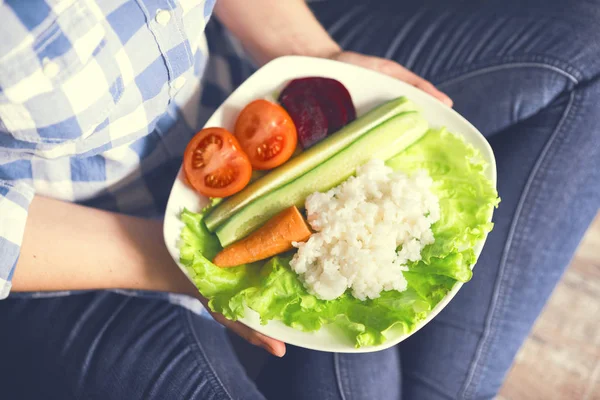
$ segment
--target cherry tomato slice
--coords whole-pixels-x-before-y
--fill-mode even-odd
[[[234,135],[222,128],[205,128],[196,134],[190,141],[185,150],[183,164],[185,176],[189,184],[202,195],[214,198],[226,197],[238,192],[246,186],[250,180],[252,169],[250,162]]]
[[[274,168],[286,162],[293,154],[297,145],[297,132],[293,121],[285,109],[278,104],[263,99],[259,99],[248,104],[240,113],[236,122],[234,132],[243,149],[248,156],[253,167],[258,170],[266,170]]]

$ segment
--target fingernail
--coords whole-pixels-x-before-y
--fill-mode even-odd
[[[445,97],[443,101],[447,106],[451,107],[453,106],[453,102],[451,98],[445,94],[444,93],[444,97]]]
[[[274,348],[264,343],[263,348],[273,355],[280,358],[286,353],[280,354]]]
[[[281,355],[273,348],[269,346],[266,347],[268,347],[268,351],[273,355],[277,357],[281,358],[282,355]]]

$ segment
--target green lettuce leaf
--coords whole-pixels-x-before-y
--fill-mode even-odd
[[[266,261],[230,268],[220,268],[209,262],[221,249],[218,239],[206,229],[202,220],[203,215],[184,210],[180,216],[184,224],[179,245],[181,262],[185,265],[199,291],[209,299],[209,308],[233,320],[243,317],[246,306],[258,312],[264,325],[270,320],[278,320],[291,327],[305,331],[315,331],[327,324],[357,347],[378,345],[386,341],[386,331],[398,330],[404,333],[412,331],[444,297],[457,281],[466,282],[472,278],[471,266],[476,262],[475,246],[492,228],[489,217],[499,201],[495,188],[484,174],[485,164],[477,151],[458,137],[442,129],[429,131],[420,141],[386,163],[391,167],[409,173],[422,168],[426,169],[434,181],[434,189],[440,201],[441,219],[431,227],[436,241],[423,250],[421,260],[410,264],[404,275],[409,287],[405,292],[385,291],[377,299],[361,301],[346,293],[333,301],[323,301],[308,293],[296,274],[288,267],[293,253],[278,255]]]
[[[441,218],[432,228],[435,239],[434,243],[424,248],[421,254],[422,258],[419,262],[410,265],[410,270],[414,272],[447,276],[461,282],[468,282],[472,276],[471,266],[476,262],[474,247],[492,229],[493,224],[488,221],[499,200],[495,187],[484,175],[486,165],[476,149],[468,144],[460,137],[442,129],[432,130],[417,143],[402,153],[386,162],[388,166],[409,173],[414,170],[426,169],[434,181],[434,190],[440,201]]]

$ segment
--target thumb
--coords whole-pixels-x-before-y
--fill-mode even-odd
[[[285,355],[286,349],[285,343],[267,336],[255,331],[254,330],[238,321],[231,321],[224,317],[223,315],[214,313],[213,316],[217,321],[253,345],[261,347],[270,353],[277,357],[282,357]]]
[[[336,60],[356,65],[373,70],[377,71],[400,80],[418,88],[427,93],[433,96],[451,108],[453,102],[449,96],[437,89],[432,83],[421,77],[394,61],[379,57],[369,56],[354,52],[342,52],[334,57]]]

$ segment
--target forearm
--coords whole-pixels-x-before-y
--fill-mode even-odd
[[[329,57],[340,52],[340,48],[331,38],[314,16],[303,0],[219,0],[216,5],[215,12],[218,18],[236,35],[259,64],[263,64],[277,57],[287,55],[306,55],[320,57]]]
[[[171,258],[162,239],[162,226],[161,222],[131,217],[41,197],[35,197],[30,207],[20,256],[13,280],[13,291],[39,291],[62,290],[99,289],[115,288],[166,291],[191,294],[198,293],[179,270]]]

